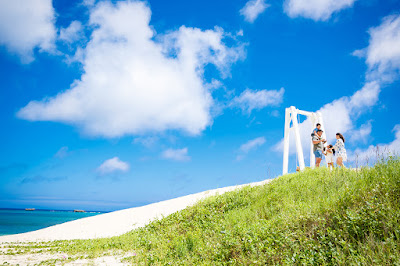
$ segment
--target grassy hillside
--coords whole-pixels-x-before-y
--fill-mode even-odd
[[[332,172],[324,168],[286,175],[276,179],[264,186],[243,189],[206,199],[194,206],[121,236],[108,239],[52,242],[49,247],[55,251],[60,251],[78,255],[85,254],[91,257],[100,256],[111,249],[117,252],[132,252],[132,256],[125,260],[134,264],[210,265],[229,264],[272,264],[314,264],[323,265],[327,264],[400,265],[400,158],[392,158],[371,168],[366,168],[359,171],[336,169]]]

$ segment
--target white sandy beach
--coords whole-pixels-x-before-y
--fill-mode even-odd
[[[155,203],[140,207],[131,208],[81,219],[53,226],[43,229],[27,233],[12,235],[0,236],[0,244],[11,242],[29,242],[44,241],[61,240],[84,239],[88,239],[118,236],[140,227],[144,226],[155,219],[165,217],[171,214],[194,204],[200,200],[213,195],[222,194],[244,186],[256,186],[265,184],[273,179],[269,179],[260,182],[215,189]]]

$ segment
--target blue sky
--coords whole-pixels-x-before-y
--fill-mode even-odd
[[[285,108],[293,105],[302,110],[322,112],[329,143],[334,143],[334,134],[339,131],[345,136],[350,166],[355,165],[356,157],[365,164],[375,152],[377,146],[395,153],[400,150],[399,94],[400,54],[400,2],[371,0],[279,1],[266,0],[234,1],[111,1],[12,0],[0,2],[0,117],[2,124],[0,135],[2,141],[0,157],[0,208],[25,208],[114,210],[136,206],[215,188],[258,181],[278,176],[282,170],[282,143]],[[310,125],[302,118],[301,123],[302,140],[307,160]],[[292,144],[289,171],[296,168],[294,150]]]

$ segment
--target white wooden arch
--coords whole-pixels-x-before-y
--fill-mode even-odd
[[[326,139],[323,120],[321,112],[313,112],[303,111],[292,106],[285,109],[285,118],[284,141],[283,164],[283,170],[282,174],[288,173],[289,145],[290,131],[293,130],[295,139],[296,146],[297,158],[300,170],[304,170],[305,166],[303,150],[301,142],[298,119],[298,115],[303,115],[311,120],[310,139],[310,167],[315,167],[315,157],[313,151],[313,144],[311,138],[311,134],[317,123],[321,123],[321,128],[324,132],[322,137]],[[292,128],[290,125],[292,122]]]

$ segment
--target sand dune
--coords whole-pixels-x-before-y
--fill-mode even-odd
[[[53,226],[43,229],[31,232],[13,235],[0,236],[0,243],[11,242],[24,242],[45,241],[60,240],[83,239],[88,239],[117,236],[125,233],[137,228],[144,226],[155,219],[167,216],[194,204],[200,200],[216,194],[221,194],[248,185],[253,186],[262,185],[272,180],[271,179],[263,181],[247,184],[216,189],[159,202],[140,207],[131,208],[81,219]]]

